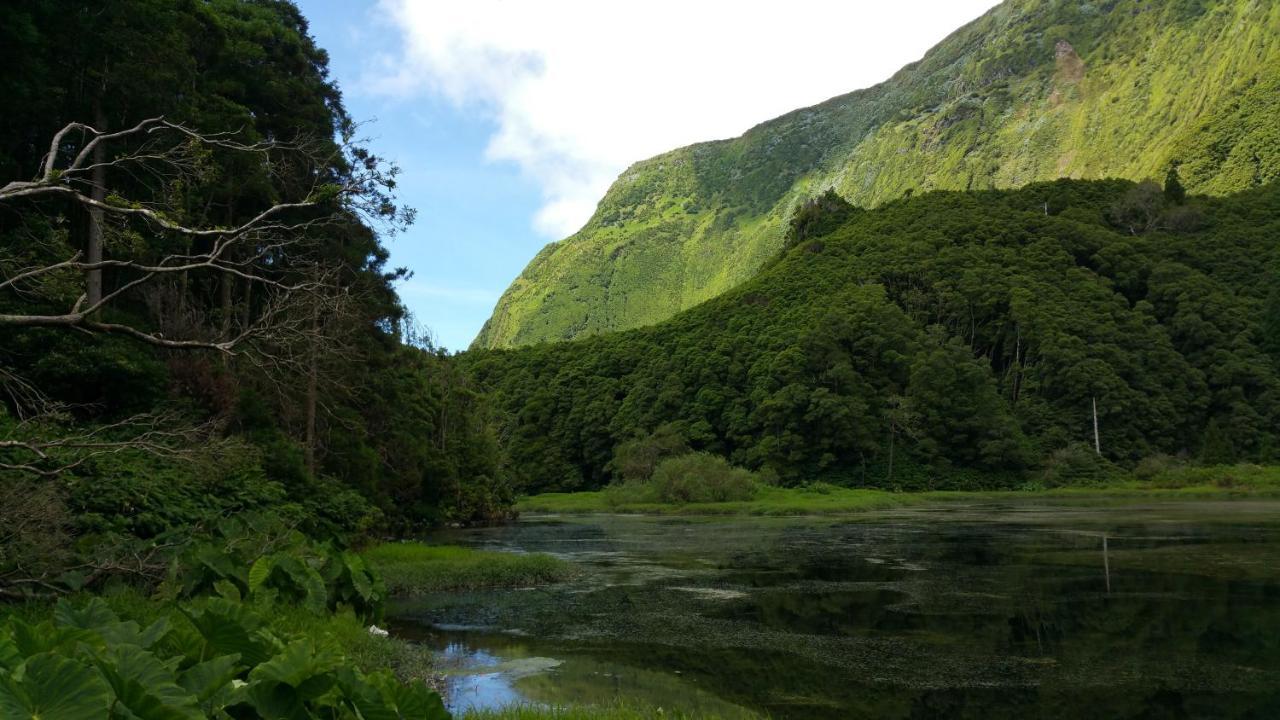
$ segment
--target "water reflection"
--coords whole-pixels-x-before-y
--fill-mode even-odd
[[[582,564],[587,572],[567,585],[534,590],[436,595],[396,607],[397,629],[442,649],[450,668],[455,708],[499,706],[515,700],[553,704],[628,700],[734,717],[746,706],[783,718],[912,717],[1280,717],[1280,503],[1139,508],[978,507],[891,513],[853,521],[807,519],[695,520],[598,517],[525,522],[510,528],[453,533],[448,541],[558,553]]]

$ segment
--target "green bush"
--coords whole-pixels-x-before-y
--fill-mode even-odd
[[[658,464],[666,458],[688,452],[689,448],[685,440],[671,423],[659,427],[647,436],[620,443],[616,449],[610,467],[615,476],[623,481],[648,479],[652,476]]]
[[[1074,443],[1052,453],[1045,464],[1043,475],[1043,485],[1048,488],[1099,484],[1114,478],[1116,474],[1116,467],[1098,455],[1092,447],[1082,443]]]
[[[753,499],[759,487],[754,474],[748,470],[731,466],[724,458],[708,453],[690,453],[662,461],[656,468],[650,481],[654,489],[658,501],[668,503],[688,503],[742,501]]]
[[[1175,457],[1162,453],[1158,453],[1144,458],[1134,467],[1133,474],[1138,480],[1147,481],[1154,480],[1169,473],[1181,469],[1186,464]]]

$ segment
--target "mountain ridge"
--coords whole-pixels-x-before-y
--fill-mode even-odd
[[[1280,110],[1274,68],[1280,65],[1280,7],[1251,0],[1189,0],[1158,4],[1128,0],[1093,4],[1045,0],[1009,0],[966,25],[884,82],[761,122],[738,137],[687,146],[632,164],[605,194],[591,219],[578,233],[544,248],[506,291],[472,347],[504,347],[565,339],[651,324],[715,296],[749,277],[781,247],[784,224],[799,203],[830,188],[857,205],[875,206],[914,191],[1011,187],[1058,177],[1122,177],[1134,180],[1162,175],[1171,163],[1179,164],[1189,190],[1221,194],[1280,178],[1276,160],[1247,149],[1280,138],[1263,120]]]

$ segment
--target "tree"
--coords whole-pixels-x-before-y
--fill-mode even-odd
[[[1186,191],[1181,182],[1178,170],[1178,165],[1175,163],[1170,166],[1166,177],[1163,190],[1164,197],[1171,203],[1175,205],[1183,205],[1186,199]]]
[[[910,399],[901,395],[890,395],[888,401],[885,416],[889,424],[888,463],[886,480],[892,484],[895,454],[895,442],[897,435],[901,433],[912,439],[918,437],[918,424],[920,420],[919,414],[913,410]]]
[[[0,207],[15,208],[20,216],[48,228],[72,208],[89,208],[103,232],[89,242],[104,241],[111,251],[75,249],[54,235],[36,252],[14,260],[0,257],[0,291],[12,295],[21,311],[0,310],[0,328],[55,328],[95,335],[121,335],[142,343],[170,350],[211,350],[226,354],[245,353],[260,365],[315,370],[317,346],[333,347],[320,333],[331,324],[316,319],[340,315],[348,293],[338,279],[339,269],[327,263],[320,243],[327,228],[368,218],[397,224],[410,219],[390,201],[395,171],[357,147],[337,148],[328,140],[240,142],[234,133],[204,133],[156,116],[111,134],[74,121],[54,134],[36,179],[0,185]],[[249,157],[274,174],[304,168],[313,180],[296,199],[280,199],[233,226],[193,222],[182,203],[184,189],[203,182],[217,154]],[[225,313],[218,323],[182,312],[188,297],[165,292],[175,286],[190,287],[203,274],[225,288],[234,281],[258,290],[237,324]],[[25,451],[38,462],[9,463],[15,469],[37,469],[55,451],[92,451],[123,446],[155,448],[158,429],[151,418],[125,424],[145,426],[140,435],[104,446],[99,433],[50,439],[12,438],[0,441],[0,447]],[[28,411],[50,416],[52,405],[36,387],[7,370],[0,374],[0,386],[12,398],[26,398]],[[112,312],[119,303],[148,304],[152,318],[139,317],[136,312]],[[132,179],[140,175],[152,181],[139,187]]]
[[[1235,463],[1237,458],[1235,449],[1230,436],[1216,417],[1211,419],[1205,431],[1201,449],[1200,458],[1201,462],[1207,465],[1223,465]]]
[[[1134,186],[1112,205],[1109,211],[1109,217],[1112,223],[1127,230],[1133,235],[1143,234],[1156,228],[1166,205],[1165,191],[1155,181],[1147,180]]]

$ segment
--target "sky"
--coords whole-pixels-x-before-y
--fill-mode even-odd
[[[374,0],[295,0],[310,22],[312,34],[330,56],[330,69],[373,151],[401,166],[400,200],[419,211],[415,225],[388,241],[394,266],[408,266],[415,275],[397,287],[406,305],[443,348],[464,350],[479,331],[503,291],[543,246],[571,235],[586,222],[611,182],[633,162],[694,142],[733,137],[768,119],[884,80],[953,31],[997,4],[992,0],[772,0]]]

